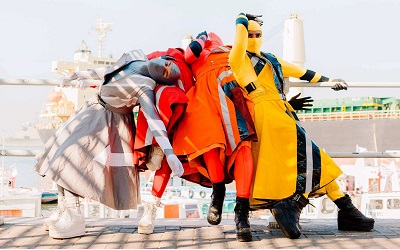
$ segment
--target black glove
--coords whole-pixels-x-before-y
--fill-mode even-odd
[[[331,88],[336,91],[342,90],[344,90],[342,89],[347,90],[348,84],[342,79],[334,79],[331,81],[335,82],[339,82],[341,83],[337,83],[332,87]]]
[[[310,98],[312,97],[307,96],[309,97],[298,98],[297,100],[297,97],[299,97],[301,93],[298,93],[298,94],[294,96],[288,101],[291,106],[292,106],[294,110],[309,110],[311,109],[307,107],[313,107],[312,101],[313,103],[314,100]]]
[[[263,23],[263,21],[259,18],[262,17],[262,15],[258,15],[248,14],[247,12],[246,16],[248,20],[253,20],[257,22],[261,27]]]
[[[197,40],[199,38],[203,35],[207,36],[205,37],[208,38],[208,35],[206,31],[202,31],[204,32],[200,32],[196,37]]]

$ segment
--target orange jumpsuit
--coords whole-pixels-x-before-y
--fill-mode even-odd
[[[174,134],[173,143],[174,152],[178,155],[186,155],[191,167],[195,167],[206,177],[213,183],[223,182],[228,183],[238,175],[252,174],[252,163],[242,157],[236,160],[251,166],[245,174],[246,169],[242,169],[241,174],[232,172],[232,167],[238,153],[244,145],[249,151],[251,157],[250,147],[252,139],[256,138],[255,132],[247,122],[245,128],[247,132],[240,134],[236,114],[235,106],[227,90],[228,84],[232,85],[235,80],[228,64],[229,48],[224,46],[220,38],[215,33],[208,33],[209,39],[196,39],[202,47],[200,55],[195,56],[189,47],[186,51],[185,58],[187,62],[191,66],[193,74],[196,80],[196,84],[187,94],[189,102],[183,118]],[[251,179],[246,181],[245,187],[242,196],[237,189],[237,194],[243,197],[249,196]],[[252,114],[252,103],[249,99],[245,99],[242,105],[246,105],[249,109],[249,113]],[[210,158],[214,160],[209,161]]]

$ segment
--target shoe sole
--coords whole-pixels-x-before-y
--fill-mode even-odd
[[[350,222],[345,221],[343,222],[339,222],[338,220],[338,230],[343,231],[371,231],[374,227],[374,223],[365,223],[357,225],[352,226],[344,225],[342,224],[346,224]]]
[[[60,239],[64,239],[77,237],[85,235],[85,229],[74,232],[70,232],[66,233],[60,232],[62,233],[54,232],[53,230],[49,230],[49,235],[51,238]]]
[[[240,233],[236,233],[236,240],[239,242],[247,242],[252,241],[252,237],[251,230],[249,229],[245,229]]]
[[[243,237],[243,235],[240,237],[236,237],[237,241],[240,242],[248,242],[252,241],[252,236],[251,235],[249,236]]]
[[[138,229],[138,233],[141,234],[152,234],[154,231],[154,227],[140,227],[139,225]]]
[[[219,225],[222,219],[222,216],[219,216],[217,220],[212,220],[214,219],[210,218],[210,214],[207,215],[207,220],[209,224],[214,225]],[[217,216],[213,216],[211,217],[215,217]]]
[[[292,239],[296,239],[300,237],[301,236],[301,232],[300,231],[297,233],[293,234],[293,235],[288,232],[279,221],[280,220],[276,220],[276,217],[274,212],[272,212],[273,215],[281,230],[285,235],[288,238]]]

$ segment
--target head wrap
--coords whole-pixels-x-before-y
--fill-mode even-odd
[[[248,40],[247,51],[258,54],[260,54],[262,42],[262,37],[258,37],[260,38],[248,38]],[[258,22],[254,21],[255,20],[251,20],[249,21],[248,30],[251,31],[262,31],[261,27]]]
[[[150,76],[157,82],[155,83],[161,84],[172,85],[176,83],[180,76],[180,71],[176,64],[171,61],[172,66],[171,69],[170,76],[167,78],[164,77],[164,69],[166,61],[165,59],[155,58],[157,59],[152,59],[149,61],[148,68]]]

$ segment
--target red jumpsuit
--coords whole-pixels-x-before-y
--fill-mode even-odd
[[[184,59],[184,51],[179,48],[170,48],[166,51],[156,51],[146,56],[149,60],[154,58],[161,57],[165,59],[171,60],[179,67],[181,75],[177,83],[173,86],[158,85],[154,90],[155,96],[156,106],[159,112],[160,116],[166,127],[168,135],[171,141],[173,132],[182,116],[187,105],[188,99],[185,94],[194,84],[193,76],[190,69],[187,65]],[[149,132],[147,122],[141,110],[139,110],[137,121],[137,130],[134,148],[136,157],[135,161],[139,168],[146,169],[147,157],[151,145],[156,144],[154,139]],[[160,199],[170,179],[171,171],[164,157],[160,169],[156,171],[152,189],[152,194]],[[189,175],[189,171],[185,171],[185,175]]]

